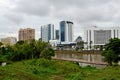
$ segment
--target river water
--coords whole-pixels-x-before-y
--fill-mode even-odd
[[[99,52],[95,53],[97,52],[92,53],[94,52],[91,53],[91,52],[86,53],[88,52],[81,52],[83,53],[79,52],[75,53],[77,52],[71,52],[65,51],[67,52],[63,51],[65,52],[59,52],[55,53],[55,58],[57,58],[61,59],[59,58],[64,59],[71,59],[76,60],[74,59],[79,60],[83,60],[87,62],[96,63],[103,63],[104,62],[104,58],[105,57],[101,56],[101,52],[97,53]],[[82,66],[90,65],[92,64],[85,63],[78,63]],[[105,66],[105,65],[94,65],[96,67],[97,66],[99,68],[100,67],[101,68]],[[92,66],[93,66],[93,65],[92,65]]]

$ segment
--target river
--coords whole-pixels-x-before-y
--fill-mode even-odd
[[[68,59],[77,60],[81,60],[92,63],[104,63],[104,58],[105,57],[101,56],[101,51],[83,51],[79,52],[75,51],[56,51],[55,54],[54,58],[55,56],[55,58],[64,59]],[[99,66],[101,68],[105,67],[105,65],[101,65],[95,64],[97,65],[94,64],[95,65],[87,63],[81,63],[83,62],[79,63],[81,67],[82,66],[91,65],[96,67],[96,65],[99,69]]]

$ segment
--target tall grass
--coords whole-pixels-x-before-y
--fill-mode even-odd
[[[103,69],[97,69],[93,67],[88,66],[83,68],[79,67],[76,63],[65,61],[52,60],[40,59],[36,59],[32,60],[29,60],[13,63],[3,67],[1,65],[0,68],[0,80],[120,80],[120,67],[118,66],[111,67],[107,67]]]

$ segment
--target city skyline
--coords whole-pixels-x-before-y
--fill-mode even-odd
[[[119,5],[120,1],[110,0],[73,0],[69,0],[69,2],[66,0],[59,0],[61,1],[55,0],[0,0],[0,38],[9,37],[9,36],[18,37],[18,32],[20,28],[25,28],[29,27],[31,28],[35,28],[36,32],[36,37],[37,39],[40,38],[40,34],[39,30],[40,26],[47,24],[53,24],[55,25],[55,29],[59,29],[59,22],[63,20],[70,21],[74,22],[74,27],[73,25],[74,31],[74,41],[78,36],[82,36],[83,38],[83,31],[84,27],[88,26],[95,25],[99,27],[104,27],[108,26],[109,27],[120,26],[120,22],[119,24],[120,18],[120,10],[119,12],[120,7]]]

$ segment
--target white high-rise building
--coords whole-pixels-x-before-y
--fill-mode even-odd
[[[42,41],[47,42],[49,42],[49,40],[53,40],[54,38],[54,25],[53,24],[49,24],[47,25],[41,26],[41,35]]]
[[[60,39],[59,37],[60,42],[72,42],[73,40],[73,22],[69,21],[61,21],[60,24]]]
[[[95,26],[87,28],[86,28],[84,32],[84,37],[85,35],[84,41],[86,44],[85,43],[85,48],[90,49],[94,49],[95,46],[103,46],[107,43],[108,43],[110,38],[120,38],[120,27],[99,27],[99,28]]]

